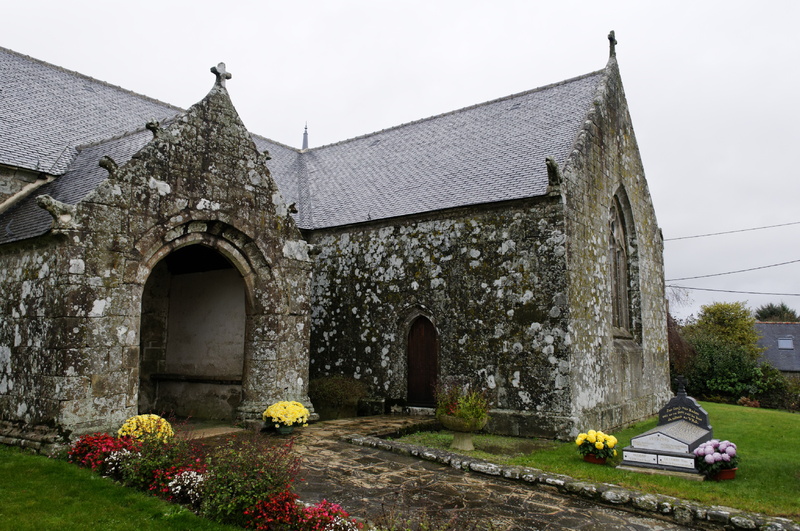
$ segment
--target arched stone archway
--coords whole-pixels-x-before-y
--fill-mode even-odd
[[[165,256],[153,267],[145,285],[142,300],[140,362],[139,412],[171,413],[180,416],[210,419],[233,419],[242,400],[247,318],[245,282],[240,273],[222,253],[207,245],[195,243],[174,250]]]

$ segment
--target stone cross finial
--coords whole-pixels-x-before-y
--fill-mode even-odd
[[[682,375],[681,375],[676,378],[676,382],[678,386],[678,394],[681,395],[686,395],[686,392],[685,387],[687,382],[686,378]]]
[[[609,33],[608,37],[610,48],[609,52],[610,56],[611,57],[615,57],[616,54],[615,49],[617,42],[615,38],[615,33],[613,30]]]
[[[216,78],[216,83],[222,87],[225,87],[225,81],[232,78],[232,74],[226,71],[225,63],[220,62],[216,67],[211,67],[210,71],[215,74]]]

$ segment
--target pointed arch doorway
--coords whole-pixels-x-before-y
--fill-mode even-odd
[[[433,323],[426,316],[419,316],[411,323],[408,335],[407,352],[407,366],[408,370],[407,383],[407,405],[417,407],[435,407],[435,387],[438,380],[438,372],[439,342],[438,333]]]
[[[245,282],[239,271],[217,249],[201,244],[191,244],[172,251],[153,268],[145,286],[142,300],[140,362],[139,412],[167,413],[199,419],[232,420],[242,397],[246,312]]]

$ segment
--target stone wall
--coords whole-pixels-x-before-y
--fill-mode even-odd
[[[410,322],[418,315],[428,316],[438,329],[440,350],[439,370],[441,376],[465,376],[480,382],[490,390],[496,407],[492,429],[509,433],[553,435],[563,430],[563,419],[570,417],[569,350],[571,338],[567,328],[566,242],[559,198],[546,197],[522,202],[459,210],[419,219],[411,219],[312,233],[309,240],[322,251],[316,258],[314,274],[311,355],[311,375],[344,374],[366,381],[375,395],[388,398],[390,403],[404,405],[407,378],[406,345]]]
[[[275,399],[295,399],[307,403],[310,263],[305,245],[260,155],[234,109],[224,88],[217,84],[207,97],[166,128],[153,127],[155,138],[125,164],[105,163],[110,177],[75,207],[46,198],[39,203],[54,215],[54,227],[49,235],[0,247],[0,285],[2,289],[0,343],[0,430],[30,433],[39,425],[64,436],[102,429],[113,429],[139,410],[140,332],[143,288],[155,267],[175,250],[191,245],[203,245],[226,257],[244,281],[246,306],[241,400],[236,409],[238,417],[255,418]]]
[[[580,424],[576,429],[612,429],[653,414],[670,398],[663,268],[663,243],[648,189],[615,59],[612,58],[591,112],[563,174],[568,238],[567,250],[573,348],[571,361],[574,409]],[[609,254],[609,213],[615,194],[620,197],[627,223],[630,326],[628,335],[612,327],[611,276]]]

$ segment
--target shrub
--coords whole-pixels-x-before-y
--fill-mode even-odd
[[[357,404],[360,399],[366,397],[368,393],[366,384],[356,379],[340,375],[331,375],[310,380],[309,385],[309,397],[316,406],[325,406],[335,408],[339,408],[346,404]]]
[[[136,449],[131,455],[124,458],[119,465],[120,471],[120,480],[124,485],[143,490],[151,490],[160,495],[166,497],[166,485],[172,479],[165,474],[171,469],[188,468],[197,463],[199,458],[195,453],[188,441],[178,438],[173,438],[165,442],[156,437],[146,437],[139,442]]]
[[[692,343],[697,353],[687,373],[692,394],[699,397],[724,397],[726,401],[733,403],[742,396],[755,396],[764,390],[763,373],[757,362],[746,349],[738,345],[722,341],[712,336],[703,334],[694,336]]]
[[[789,381],[782,372],[767,363],[763,363],[760,367],[762,373],[761,382],[761,390],[756,397],[763,407],[778,409],[792,409],[792,398],[791,385]]]
[[[750,399],[749,397],[744,397],[743,395],[737,402],[737,404],[741,406],[748,407],[758,408],[761,406],[760,405],[759,401]]]
[[[288,489],[294,481],[298,471],[299,461],[293,452],[292,441],[286,444],[271,446],[269,440],[251,436],[247,438],[232,437],[226,444],[212,453],[207,460],[208,467],[204,485],[204,498],[201,504],[201,511],[203,515],[217,521],[242,526],[246,524],[245,510],[254,507],[259,501]]]

